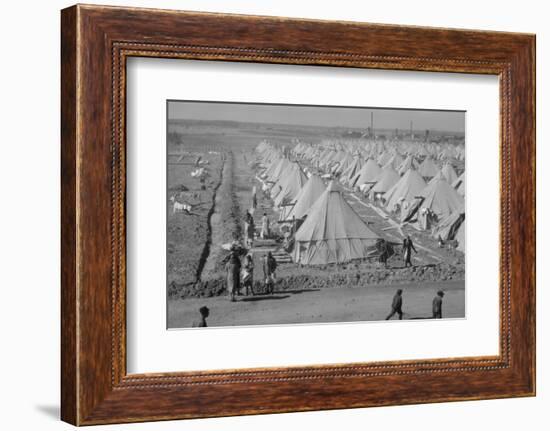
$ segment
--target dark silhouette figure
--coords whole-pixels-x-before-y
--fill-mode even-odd
[[[248,295],[250,290],[251,295],[254,295],[253,286],[253,277],[254,265],[252,257],[249,253],[245,259],[243,266],[243,284],[245,288],[245,295],[249,296]]]
[[[265,283],[266,293],[274,294],[275,272],[277,267],[277,263],[271,252],[268,252],[264,258],[263,265],[263,270]]]
[[[384,239],[382,239],[380,243],[380,249],[381,253],[379,259],[380,263],[383,263],[385,268],[387,268],[387,262],[390,256],[390,251],[388,242]]]
[[[246,244],[247,248],[251,248],[253,244],[255,231],[255,224],[254,219],[251,213],[247,211],[245,217],[245,226]]]
[[[442,305],[444,293],[443,291],[439,290],[433,300],[432,304],[432,308],[433,318],[437,318],[441,319],[442,317]]]
[[[241,263],[238,254],[237,250],[232,250],[230,254],[229,258],[226,264],[227,282],[227,289],[230,294],[231,301],[234,302],[235,300],[235,295],[239,293],[240,289],[240,279]]]
[[[193,322],[192,327],[207,327],[207,324],[206,319],[209,315],[209,311],[208,307],[204,306],[202,306],[199,310],[201,316],[200,319]]]
[[[402,306],[403,301],[402,294],[402,289],[398,289],[395,294],[392,301],[391,310],[390,314],[386,317],[386,321],[392,318],[397,312],[400,321],[403,317]]]
[[[412,255],[412,253],[413,249],[416,254],[417,252],[412,241],[412,240],[408,234],[407,236],[403,241],[403,254],[405,262],[405,267],[409,266],[413,266],[411,261]]]

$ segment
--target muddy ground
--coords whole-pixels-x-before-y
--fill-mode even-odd
[[[204,181],[204,190],[200,181],[191,176],[191,172],[196,169],[194,156],[185,157],[181,162],[177,162],[175,156],[168,159],[167,220],[167,276],[168,284],[175,282],[181,285],[186,286],[196,282],[197,274],[201,272],[201,258],[205,259],[204,255],[209,233],[208,216],[211,210],[213,201],[213,195],[220,181],[220,171],[223,165],[221,155],[208,155],[210,176]],[[178,201],[191,203],[193,207],[190,213],[174,213],[170,197],[176,197]]]
[[[333,288],[313,289],[297,287],[286,291],[277,291],[272,295],[263,295],[244,297],[237,297],[237,302],[230,302],[226,296],[207,298],[192,298],[169,301],[168,308],[168,328],[189,328],[199,316],[198,308],[205,305],[211,310],[207,323],[210,327],[221,326],[262,325],[304,323],[374,321],[385,319],[389,312],[395,288],[386,285],[378,286],[371,285],[348,288]],[[443,318],[460,318],[465,316],[465,293],[462,282],[410,283],[400,286],[403,290],[403,305],[404,319],[426,319],[432,316],[431,307],[432,300],[438,289],[444,290]]]

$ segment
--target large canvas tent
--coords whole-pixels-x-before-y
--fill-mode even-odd
[[[411,168],[405,173],[395,185],[384,194],[383,198],[385,202],[386,209],[391,212],[392,212],[396,209],[398,205],[402,207],[405,202],[408,204],[416,198],[426,186],[425,182],[417,171]]]
[[[388,152],[384,151],[378,158],[377,162],[380,166],[384,166],[385,165],[392,159],[392,155]]]
[[[416,168],[415,164],[414,159],[410,154],[402,163],[397,170],[400,175],[403,175],[411,169],[415,169]]]
[[[436,215],[438,220],[442,220],[447,217],[453,212],[461,210],[464,206],[463,198],[457,193],[455,189],[451,186],[443,179],[439,179],[439,180],[429,184],[420,194],[424,199],[420,207],[421,211],[424,208]]]
[[[303,186],[306,182],[307,178],[298,163],[291,163],[288,167],[282,174],[280,180],[274,187],[280,187],[280,191],[274,196],[274,204],[276,207],[287,204],[294,200]]]
[[[347,183],[349,184],[351,181],[357,174],[360,170],[363,164],[360,157],[356,156],[345,171],[342,174],[340,178],[342,182]]]
[[[403,162],[403,158],[398,154],[396,152],[391,158],[383,167],[391,166],[394,170],[396,170],[400,167]]]
[[[264,174],[265,179],[268,181],[274,182],[278,180],[281,174],[281,172],[285,170],[290,162],[287,158],[281,158],[271,164],[273,165],[268,168]]]
[[[452,185],[460,196],[465,196],[465,173],[462,173]]]
[[[372,182],[376,179],[381,172],[381,168],[373,159],[369,159],[363,166],[352,180],[350,186],[360,186],[365,183]]]
[[[442,167],[441,171],[443,175],[449,184],[453,184],[457,179],[458,177],[454,169],[451,164],[447,163]]]
[[[284,207],[280,214],[280,220],[283,221],[285,220],[300,219],[304,217],[313,205],[326,189],[325,185],[320,177],[313,173],[293,201],[295,201],[293,206]],[[288,207],[288,211],[284,209]]]
[[[418,170],[422,177],[427,178],[431,178],[435,176],[438,172],[439,169],[432,159],[431,157],[426,157],[426,159],[422,162],[418,168]]]
[[[390,165],[386,165],[382,170],[376,179],[375,178],[376,183],[370,191],[371,198],[373,197],[378,193],[385,193],[393,187],[400,179],[399,175]]]
[[[465,213],[463,208],[459,210],[454,212],[446,218],[440,222],[433,234],[433,237],[437,239],[440,238],[445,241],[454,239],[460,227],[465,219]]]
[[[445,176],[443,174],[440,169],[434,177],[429,180],[428,185],[429,185],[438,181],[442,179],[445,180],[446,180]]]
[[[376,254],[376,244],[380,238],[365,223],[347,202],[335,182],[331,181],[325,191],[314,204],[308,212],[306,219],[296,233],[295,238],[294,261],[303,264],[316,264],[341,263],[356,259],[365,258]]]

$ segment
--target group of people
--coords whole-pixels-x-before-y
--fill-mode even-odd
[[[241,252],[236,248],[231,250],[225,265],[227,276],[227,290],[230,296],[231,301],[234,302],[237,295],[241,295],[241,289],[245,287],[245,295],[254,295],[254,263],[252,255],[249,253],[245,255],[244,262],[241,262]],[[264,279],[265,293],[273,295],[276,276],[277,263],[270,250],[262,259],[262,263]]]
[[[245,237],[247,247],[251,248],[252,247],[255,235],[255,224],[254,219],[252,214],[253,210],[246,212],[245,217],[244,225]],[[271,234],[270,225],[270,221],[268,215],[264,212],[262,217],[260,235],[259,235],[261,239],[266,239],[270,238]]]
[[[391,308],[390,312],[386,318],[386,320],[391,319],[397,313],[399,320],[403,319],[403,314],[402,308],[403,304],[402,289],[398,289],[395,294],[392,300]],[[442,319],[442,309],[444,293],[442,290],[439,290],[435,296],[432,301],[432,318],[437,319]]]
[[[403,304],[403,289],[398,289],[392,300],[391,310],[385,320],[390,320],[394,315],[398,315],[399,320],[402,320],[404,314],[402,310]],[[443,318],[443,314],[442,309],[444,292],[440,289],[432,301],[432,318],[437,319]],[[199,310],[200,318],[192,323],[192,327],[207,327],[206,317],[207,319],[209,317],[210,311],[208,307],[202,306]],[[247,264],[249,265],[252,260],[248,254],[245,263],[245,269]],[[273,259],[274,264],[273,271],[273,278],[274,276],[274,271],[276,267],[276,263]],[[269,293],[273,293],[273,283],[271,283],[271,289]],[[252,285],[249,284],[252,293],[253,295]],[[234,301],[234,296],[232,296],[232,301]],[[243,283],[247,283],[246,282],[243,278]],[[264,265],[264,274],[265,272],[265,263]],[[267,257],[266,261],[268,261],[268,255]],[[248,286],[247,288],[247,295],[248,293]]]
[[[417,252],[413,242],[409,235],[403,240],[402,248],[403,258],[405,264],[405,268],[409,266],[413,267],[412,260],[412,251]],[[383,239],[380,244],[380,255],[379,259],[381,263],[383,263],[386,268],[389,257],[392,255],[393,251],[389,242]]]

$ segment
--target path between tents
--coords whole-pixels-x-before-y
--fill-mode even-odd
[[[378,214],[387,222],[389,223],[391,227],[397,229],[404,238],[405,235],[401,226],[390,217],[384,213],[382,209],[378,208],[372,204],[363,202],[354,192],[349,194],[360,204],[375,211]],[[424,251],[431,257],[439,262],[443,262],[445,259],[436,253],[432,250],[417,243],[416,242],[415,246]],[[386,235],[396,239],[400,239],[399,238],[386,231]],[[421,258],[418,259],[422,260]]]
[[[392,227],[396,229],[404,236],[404,234],[401,228],[401,226],[388,216],[380,209],[371,204],[366,203],[361,200],[355,193],[350,193],[351,196],[360,204],[375,211],[376,213],[380,215],[380,217],[390,224]]]

